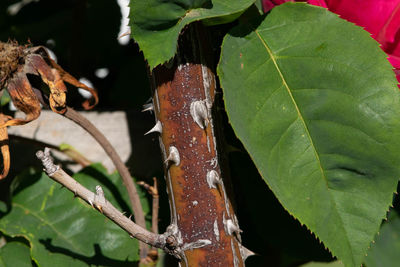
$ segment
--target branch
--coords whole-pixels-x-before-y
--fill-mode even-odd
[[[136,224],[131,220],[125,216],[108,201],[106,200],[101,186],[96,186],[96,193],[92,192],[83,186],[66,173],[58,166],[53,163],[50,154],[50,148],[45,148],[44,152],[39,150],[36,154],[37,158],[41,160],[47,174],[51,178],[65,187],[77,196],[85,201],[119,226],[124,230],[132,237],[154,247],[162,249],[168,253],[177,256],[175,252],[178,245],[177,237],[175,235],[171,230],[167,230],[164,234],[155,234]]]
[[[158,234],[158,220],[159,202],[159,198],[157,182],[157,178],[153,176],[153,182],[154,180],[153,186],[150,185],[142,181],[137,182],[138,185],[140,185],[145,188],[152,197],[152,232],[156,234]],[[154,247],[149,251],[148,256],[148,260],[145,262],[149,263],[156,262],[158,258],[158,250]]]
[[[96,141],[101,145],[104,150],[108,155],[113,162],[115,166],[122,178],[124,184],[127,189],[133,212],[136,223],[141,227],[146,228],[145,219],[141,204],[140,199],[135,186],[132,178],[127,168],[122,160],[114,148],[106,138],[92,123],[79,113],[68,106],[66,111],[63,115],[77,124],[93,136]],[[140,258],[142,259],[146,258],[148,249],[146,245],[140,243]]]
[[[152,232],[157,234],[158,232],[158,218],[159,202],[159,198],[157,182],[157,178],[153,176],[153,182],[154,182],[153,186],[151,186],[143,181],[136,182],[138,183],[136,184],[143,186],[153,198],[152,205]]]

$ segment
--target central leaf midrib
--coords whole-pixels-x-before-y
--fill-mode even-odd
[[[326,183],[326,187],[329,193],[330,189],[328,185],[328,181],[324,172],[320,158],[310,134],[307,125],[297,104],[281,71],[274,56],[274,55],[264,39],[261,36],[257,30],[254,30],[257,36],[265,48],[271,59],[281,79],[283,84],[287,91],[290,97],[292,102],[296,109],[299,118],[303,125],[308,138],[319,166],[320,172],[322,176]],[[341,225],[344,232],[347,238],[346,239],[349,247],[352,252],[352,255],[354,255],[352,249],[347,232],[344,226],[344,224],[336,205],[331,196],[331,202],[342,223]]]

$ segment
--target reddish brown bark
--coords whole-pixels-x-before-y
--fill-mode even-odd
[[[160,137],[160,144],[165,161],[165,170],[170,201],[172,224],[177,225],[181,238],[178,242],[181,249],[181,265],[186,266],[243,266],[243,261],[240,252],[240,236],[237,220],[228,197],[224,185],[228,182],[221,175],[220,155],[216,147],[215,127],[213,123],[212,112],[215,96],[215,78],[212,68],[211,60],[203,51],[211,51],[207,45],[204,31],[198,24],[186,30],[184,34],[180,39],[178,53],[172,65],[157,67],[152,74],[153,87],[155,88],[153,101],[156,120],[161,122],[162,130]],[[179,154],[179,162],[167,161],[171,147],[175,147]],[[206,242],[199,248],[185,249],[199,240]],[[196,117],[206,110],[205,117]],[[197,101],[198,107],[192,104]]]

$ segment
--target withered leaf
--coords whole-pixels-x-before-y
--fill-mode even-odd
[[[0,174],[0,180],[4,178],[8,175],[10,167],[10,159],[9,146],[7,129],[7,127],[0,128],[0,151],[2,155],[3,165],[3,169]],[[0,122],[4,122],[7,119],[5,115],[0,113]]]
[[[26,115],[25,119],[21,118],[11,118],[7,116],[7,120],[1,122],[0,127],[4,128],[2,127],[17,125],[22,125],[36,119],[40,114],[41,110],[39,101],[31,86],[31,85],[25,73],[21,72],[17,72],[11,79],[8,83],[7,89],[15,107],[25,113]]]
[[[45,48],[41,46],[31,47],[30,45],[20,46],[15,42],[11,41],[7,43],[0,42],[0,90],[6,88],[15,107],[25,113],[25,118],[14,118],[0,113],[0,149],[3,159],[3,170],[0,174],[0,179],[4,178],[8,173],[10,165],[10,160],[8,142],[7,126],[22,125],[36,119],[40,115],[41,109],[40,104],[47,105],[55,112],[62,114],[67,110],[66,99],[67,88],[64,81],[76,87],[81,88],[90,92],[93,98],[84,101],[83,107],[88,110],[98,103],[98,98],[96,90],[85,85],[64,70],[54,61],[50,57]],[[26,74],[39,76],[41,79],[49,88],[50,93],[40,92],[32,86]]]

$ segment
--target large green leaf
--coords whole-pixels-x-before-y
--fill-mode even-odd
[[[287,3],[276,8],[259,24],[240,26],[230,32],[223,42],[222,54],[218,69],[228,114],[232,126],[251,156],[262,176],[284,207],[302,223],[306,224],[346,266],[360,266],[369,245],[375,235],[392,199],[400,173],[400,109],[399,94],[394,74],[385,54],[367,32],[322,8],[300,3]]]
[[[158,65],[164,63],[172,58],[176,52],[177,48],[177,42],[179,34],[184,27],[191,22],[203,20],[208,24],[217,24],[230,22],[235,19],[256,0],[237,0],[233,1],[225,0],[175,0],[171,1],[159,0],[132,0],[130,3],[130,23],[132,36],[139,46],[152,69]]]
[[[399,266],[400,260],[400,216],[395,210],[391,210],[388,221],[384,223],[376,240],[376,243],[372,245],[370,250],[368,251],[368,255],[365,259],[365,263],[367,267],[395,267]]]
[[[138,243],[125,232],[97,211],[78,198],[74,199],[72,193],[62,187],[57,183],[48,178],[46,174],[29,171],[19,176],[17,180],[22,182],[16,187],[13,195],[11,211],[0,219],[0,231],[11,236],[23,236],[31,243],[32,257],[40,266],[84,266],[93,265],[116,266],[128,266],[138,259]],[[122,211],[130,212],[126,203],[129,203],[119,175],[115,173],[111,175],[100,165],[92,165],[73,177],[93,192],[96,185],[101,185],[107,199]],[[147,213],[149,209],[147,204],[143,209]]]
[[[20,242],[14,241],[12,241],[0,248],[0,267],[8,267],[12,266],[23,267],[30,267],[32,266],[30,254],[30,250],[28,246]]]

